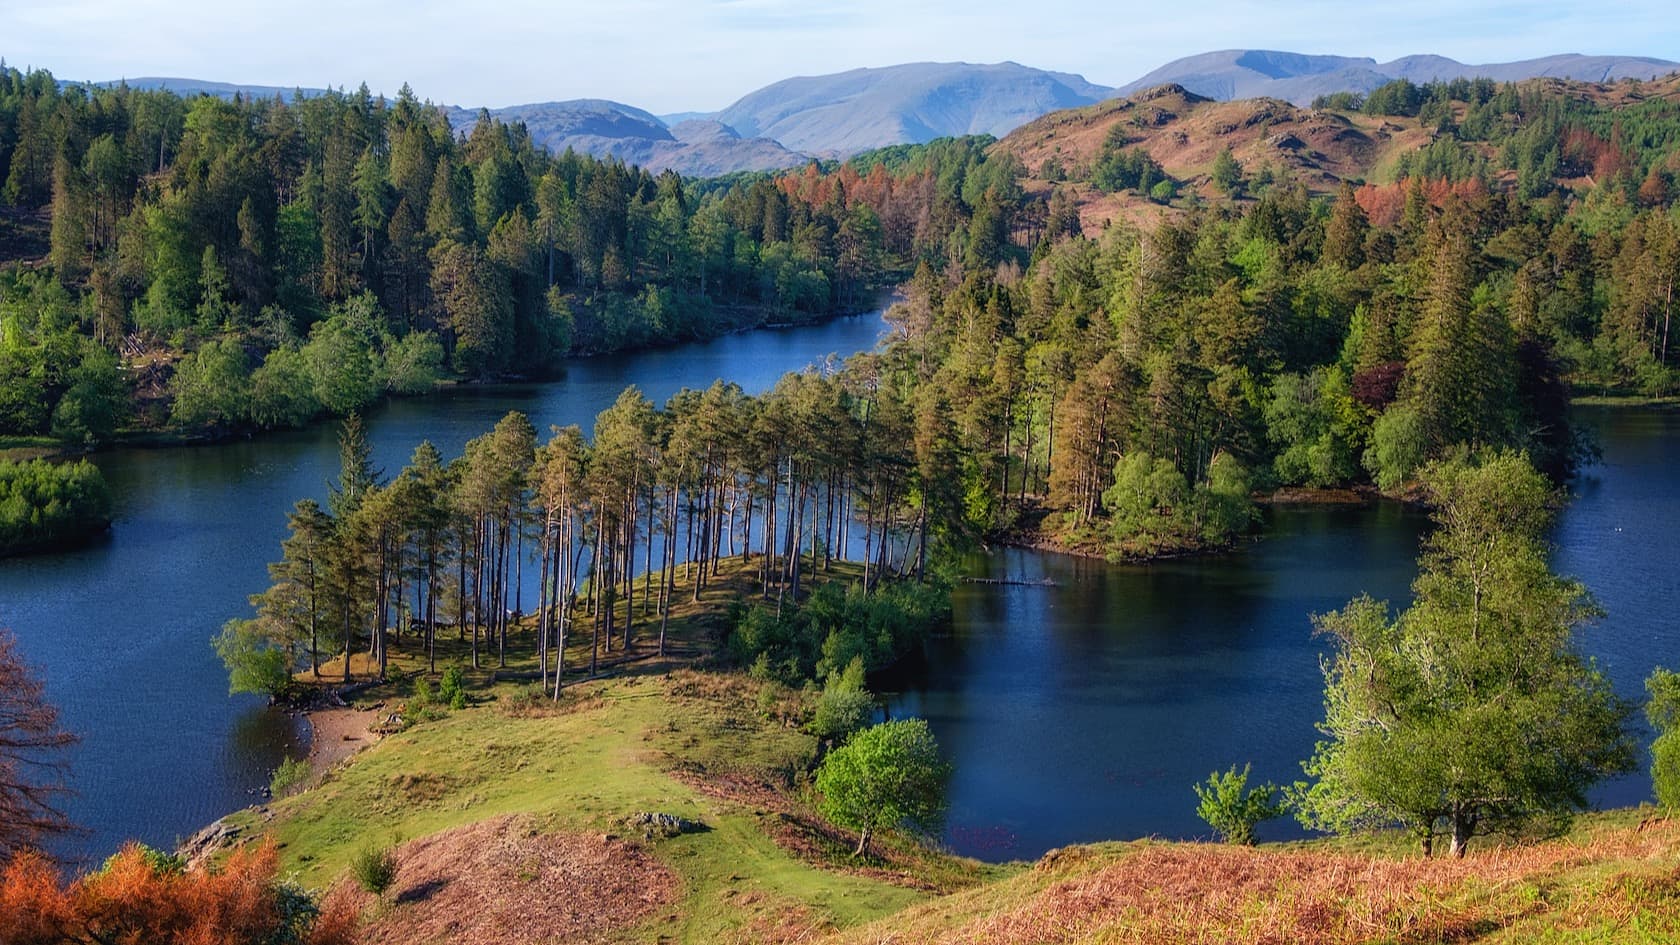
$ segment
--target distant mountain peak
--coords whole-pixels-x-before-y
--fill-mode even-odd
[[[1049,111],[1089,104],[1112,95],[1111,89],[1088,82],[1081,76],[1034,69],[1015,63],[916,62],[884,67],[866,67],[826,75],[790,77],[749,94],[718,113],[716,118],[746,136],[763,135],[794,149],[823,154],[846,154],[883,145],[920,142],[946,136],[985,133],[999,136]]]
[[[1437,54],[1413,54],[1385,63],[1366,57],[1303,54],[1276,50],[1230,49],[1203,53],[1175,60],[1118,89],[1119,94],[1126,95],[1167,82],[1176,83],[1193,92],[1217,100],[1268,97],[1303,104],[1330,92],[1366,92],[1400,78],[1419,83],[1460,78],[1486,77],[1499,81],[1518,81],[1529,78],[1552,77],[1597,82],[1626,78],[1653,79],[1680,69],[1680,63],[1645,57],[1565,54],[1507,63],[1468,64]]]

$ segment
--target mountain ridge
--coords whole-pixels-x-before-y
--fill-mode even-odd
[[[504,121],[524,123],[536,142],[557,152],[570,149],[638,164],[656,172],[668,169],[690,176],[714,176],[740,171],[775,171],[797,166],[815,158],[842,158],[870,148],[972,134],[1002,137],[1051,113],[1091,106],[1168,84],[1216,101],[1269,97],[1304,107],[1320,95],[1336,92],[1365,93],[1400,77],[1417,83],[1479,75],[1501,82],[1546,77],[1602,82],[1623,78],[1651,79],[1680,70],[1680,63],[1649,57],[1563,54],[1503,63],[1468,64],[1436,54],[1413,54],[1382,63],[1373,58],[1257,49],[1227,49],[1175,59],[1116,89],[1094,83],[1077,74],[1032,68],[1016,63],[919,62],[786,78],[749,92],[716,112],[678,112],[661,116],[621,102],[596,97],[485,108],[437,105],[457,133],[468,132],[482,110]],[[169,89],[180,94],[262,97],[327,94],[328,89],[231,83],[172,77],[139,78],[77,84]]]
[[[1305,106],[1318,96],[1338,92],[1364,93],[1400,78],[1420,84],[1431,81],[1483,77],[1502,82],[1548,77],[1602,83],[1623,78],[1654,79],[1680,69],[1680,62],[1637,56],[1562,54],[1501,63],[1469,64],[1434,54],[1413,54],[1383,63],[1369,57],[1310,55],[1277,50],[1229,49],[1202,53],[1171,61],[1116,89],[1117,94],[1124,97],[1158,85],[1175,84],[1204,97],[1223,100],[1270,97]]]

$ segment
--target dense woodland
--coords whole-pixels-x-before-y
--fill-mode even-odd
[[[1441,526],[1425,550],[1415,605],[1397,614],[1364,598],[1318,621],[1337,649],[1326,669],[1326,731],[1297,813],[1326,830],[1406,823],[1428,848],[1442,831],[1460,854],[1474,835],[1580,807],[1585,785],[1633,766],[1624,706],[1573,648],[1572,631],[1593,613],[1583,589],[1546,570],[1547,505],[1586,451],[1566,419],[1572,384],[1665,395],[1678,377],[1668,341],[1680,244],[1673,204],[1680,111],[1661,98],[1614,109],[1543,86],[1397,85],[1321,105],[1423,119],[1437,135],[1384,182],[1352,182],[1326,197],[1221,153],[1202,180],[1175,180],[1117,133],[1094,165],[1030,179],[1014,154],[980,138],[893,149],[790,174],[698,183],[533,147],[522,129],[484,120],[461,140],[406,90],[391,104],[358,94],[251,102],[57,86],[46,73],[0,74],[0,151],[7,240],[28,240],[30,219],[49,220],[44,264],[13,267],[0,294],[0,426],[96,444],[129,424],[240,431],[343,414],[341,473],[326,504],[300,500],[253,618],[228,621],[216,643],[239,689],[283,694],[301,673],[348,678],[358,650],[383,674],[392,640],[458,635],[476,666],[505,661],[510,637],[533,642],[549,694],[614,651],[662,651],[673,603],[698,597],[729,558],[754,568],[756,598],[737,611],[726,647],[758,677],[785,682],[825,681],[823,735],[854,730],[866,713],[862,674],[897,660],[947,614],[938,573],[945,555],[987,540],[1032,540],[1119,558],[1225,546],[1255,525],[1254,494],[1276,486],[1421,488]],[[769,314],[842,312],[903,275],[890,343],[829,370],[791,374],[759,397],[723,382],[655,404],[630,388],[586,430],[539,430],[515,412],[451,459],[424,442],[401,471],[374,469],[360,410],[387,393],[421,393],[440,379],[542,375],[561,355],[703,335]],[[9,929],[18,940],[49,940],[104,910],[151,917],[137,936],[203,924],[192,903],[243,902],[253,939],[334,941],[343,929],[275,878],[272,847],[190,880],[170,861],[133,849],[71,888],[35,856],[14,858],[4,888],[54,924]],[[1073,186],[1136,193],[1164,210],[1153,225],[1082,233]],[[812,580],[842,560],[862,563],[855,588]],[[1673,728],[1673,694],[1652,716]],[[1477,783],[1439,787],[1465,769]]]
[[[811,189],[758,174],[716,189],[569,152],[554,156],[534,146],[526,130],[483,117],[469,135],[454,136],[440,112],[403,90],[392,103],[360,91],[286,100],[183,99],[171,93],[58,85],[49,73],[0,70],[0,199],[5,206],[0,242],[14,264],[0,283],[0,432],[98,442],[128,424],[219,429],[280,426],[363,407],[386,392],[421,392],[445,374],[471,379],[544,375],[564,356],[705,336],[747,325],[856,310],[870,304],[885,279],[986,203],[963,174],[982,162],[972,141],[935,169],[850,178],[854,188]]]
[[[892,273],[911,274],[891,314],[896,341],[835,374],[799,382],[877,443],[829,441],[814,480],[839,496],[883,466],[944,468],[863,503],[940,539],[965,540],[1036,525],[1090,551],[1137,555],[1223,543],[1251,525],[1250,491],[1273,485],[1401,487],[1423,463],[1463,446],[1521,447],[1553,477],[1565,476],[1582,450],[1565,418],[1570,382],[1662,394],[1675,383],[1669,336],[1680,247],[1672,202],[1680,108],[1663,96],[1614,104],[1549,84],[1394,84],[1348,106],[1425,121],[1435,143],[1402,159],[1398,178],[1316,198],[1270,168],[1245,169],[1223,151],[1204,181],[1175,182],[1117,133],[1087,176],[1102,190],[1137,189],[1171,205],[1154,226],[1083,233],[1069,188],[1029,178],[1014,154],[981,138],[885,149],[836,165],[701,184],[532,146],[523,129],[486,119],[460,138],[406,89],[391,103],[360,93],[249,102],[118,89],[60,88],[48,74],[7,71],[0,86],[0,159],[13,220],[44,211],[52,221],[44,267],[13,267],[5,293],[0,403],[8,430],[95,440],[135,420],[210,429],[284,425],[363,408],[386,392],[421,392],[446,372],[469,378],[543,373],[562,354],[708,333],[737,305],[817,313],[853,307]],[[622,499],[624,520],[670,519],[642,469]],[[688,448],[649,432],[650,451]],[[774,455],[754,475],[785,475]]]

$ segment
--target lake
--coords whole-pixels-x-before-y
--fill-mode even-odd
[[[959,852],[996,860],[1032,856],[1073,841],[1205,835],[1190,787],[1213,770],[1252,761],[1256,779],[1294,781],[1314,742],[1321,709],[1320,641],[1312,636],[1309,615],[1341,606],[1360,591],[1404,602],[1426,518],[1395,503],[1361,507],[1279,507],[1268,510],[1264,536],[1233,554],[1131,566],[1011,549],[973,557],[969,573],[999,578],[1053,579],[1057,586],[963,585],[956,594],[954,632],[933,642],[924,665],[900,670],[889,680],[891,713],[925,715],[955,768],[946,842]],[[301,496],[323,499],[339,465],[334,424],[213,446],[109,452],[95,457],[116,493],[116,524],[107,539],[78,551],[0,562],[0,623],[13,629],[81,743],[74,751],[70,815],[88,830],[57,845],[72,860],[96,861],[129,837],[165,847],[233,809],[255,802],[278,761],[303,749],[300,722],[250,696],[228,697],[225,671],[207,644],[226,618],[248,614],[247,596],[267,586],[266,563],[277,555],[286,513]],[[1642,408],[1581,411],[1581,421],[1598,432],[1605,460],[1582,476],[1556,530],[1558,568],[1587,582],[1609,614],[1584,639],[1624,695],[1634,699],[1653,664],[1680,665],[1680,634],[1668,608],[1680,555],[1670,537],[1680,528],[1680,411]],[[544,436],[550,424],[589,423],[631,383],[659,404],[682,386],[702,387],[721,377],[762,392],[784,372],[873,347],[885,326],[874,313],[811,327],[744,333],[701,344],[568,362],[563,378],[544,384],[463,388],[386,405],[368,418],[375,462],[394,473],[423,438],[451,457],[510,410],[525,410]],[[1604,805],[1637,803],[1649,794],[1649,780],[1640,774],[1603,786],[1594,797]],[[1295,836],[1299,829],[1283,822],[1262,828],[1262,837]]]
[[[268,709],[261,698],[227,695],[227,674],[208,643],[226,619],[251,613],[246,597],[267,587],[266,564],[278,556],[287,513],[300,497],[324,499],[339,467],[336,423],[210,446],[110,451],[93,456],[115,494],[115,523],[107,539],[77,551],[0,561],[0,624],[15,631],[25,656],[40,670],[65,725],[82,739],[71,755],[74,796],[66,802],[69,816],[88,831],[55,844],[55,851],[74,860],[100,859],[131,838],[165,848],[232,810],[257,801],[278,762],[305,749],[307,734],[299,719]],[[392,401],[367,417],[375,463],[391,473],[401,469],[421,440],[429,439],[450,459],[512,409],[525,411],[546,440],[549,424],[590,424],[631,383],[659,405],[683,386],[702,388],[723,377],[751,392],[765,391],[784,373],[873,348],[885,328],[880,311],[805,327],[753,331],[689,345],[569,361],[560,379],[540,384],[454,388],[425,398]]]
[[[1191,786],[1215,771],[1252,762],[1254,781],[1292,782],[1302,777],[1300,762],[1311,755],[1322,713],[1321,639],[1313,637],[1309,615],[1339,608],[1362,592],[1404,606],[1427,518],[1394,502],[1364,507],[1281,506],[1267,510],[1264,537],[1232,554],[1127,566],[1008,548],[970,560],[971,575],[1056,582],[1056,587],[964,585],[954,597],[954,633],[932,644],[925,665],[895,675],[891,712],[926,717],[954,769],[945,842],[957,852],[991,860],[1034,857],[1064,844],[1109,839],[1206,837]],[[1657,664],[1680,668],[1680,626],[1672,610],[1680,559],[1680,411],[1660,408],[1579,409],[1578,421],[1597,435],[1604,458],[1579,476],[1555,529],[1554,569],[1585,582],[1608,615],[1583,633],[1582,643],[1626,699],[1642,699],[1644,679]],[[1592,798],[1602,806],[1634,805],[1651,797],[1644,771],[1599,786]],[[1262,840],[1303,836],[1291,821],[1262,825]]]

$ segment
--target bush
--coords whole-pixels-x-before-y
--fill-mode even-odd
[[[1258,823],[1283,815],[1285,808],[1277,799],[1278,788],[1270,782],[1250,790],[1247,786],[1251,766],[1246,764],[1240,772],[1233,766],[1226,774],[1212,773],[1206,783],[1192,786],[1199,799],[1197,813],[1225,842],[1246,845],[1255,844],[1254,828]]]
[[[1649,697],[1645,714],[1658,735],[1651,747],[1652,759],[1651,775],[1658,804],[1668,808],[1680,807],[1680,675],[1660,667],[1645,681]]]
[[[815,589],[799,609],[777,616],[773,608],[759,606],[736,610],[728,644],[732,655],[755,679],[781,682],[796,687],[806,681],[841,672],[855,659],[861,659],[865,672],[883,669],[921,645],[933,629],[948,624],[950,617],[949,586],[941,581],[885,583],[866,595],[860,585],[825,584]]]
[[[229,672],[230,693],[253,693],[279,699],[285,697],[293,685],[292,660],[287,650],[274,642],[262,619],[235,619],[228,620],[212,644]]]
[[[819,698],[813,718],[807,727],[810,732],[820,738],[842,740],[864,726],[874,709],[874,699],[865,686],[865,672],[861,658],[854,658],[842,672],[830,674]]]
[[[309,765],[305,760],[288,758],[283,760],[273,774],[270,783],[270,791],[275,797],[279,797],[291,789],[303,783],[309,775]]]
[[[383,896],[394,881],[398,866],[395,851],[389,847],[368,847],[358,852],[352,859],[350,867],[353,878],[363,890],[376,896]]]
[[[453,709],[462,709],[466,707],[465,679],[464,672],[459,666],[451,666],[444,672],[439,685],[439,697]]]

